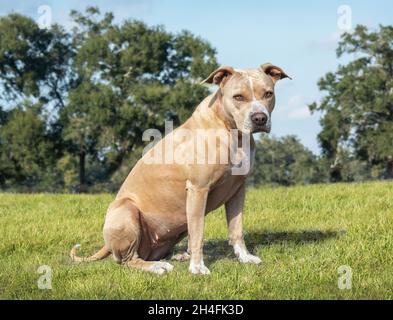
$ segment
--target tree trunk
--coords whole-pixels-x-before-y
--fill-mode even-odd
[[[333,183],[342,182],[343,178],[342,179],[341,167],[333,167],[335,168],[331,168],[330,173],[330,181]]]
[[[342,182],[343,178],[342,177],[342,166],[340,162],[339,161],[338,157],[336,157],[335,161],[330,167],[330,182],[334,183],[341,182]]]
[[[337,147],[336,154],[334,159],[334,163],[330,165],[330,182],[334,183],[341,182],[342,182],[343,179],[342,174],[341,156],[341,150],[338,145]]]
[[[86,172],[85,168],[86,158],[86,153],[83,151],[81,151],[79,155],[79,191],[80,193],[84,193],[87,191],[86,180]]]
[[[393,159],[389,159],[387,163],[386,172],[386,179],[393,179]]]

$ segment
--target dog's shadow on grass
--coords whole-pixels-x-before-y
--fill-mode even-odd
[[[251,253],[255,253],[258,247],[269,246],[280,244],[286,244],[305,245],[309,243],[313,243],[325,241],[333,238],[337,238],[345,234],[345,231],[335,231],[327,230],[329,231],[315,230],[303,230],[301,231],[263,231],[257,232],[257,231],[246,233],[244,237],[247,246]],[[218,240],[207,240],[204,244],[204,254],[207,261],[211,262],[217,259],[228,258],[234,258],[233,248],[228,244],[228,240],[220,239]],[[175,249],[176,253],[187,251],[187,241],[183,241]]]

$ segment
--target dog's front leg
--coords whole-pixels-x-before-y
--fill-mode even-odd
[[[210,272],[208,268],[204,265],[203,256],[203,244],[204,222],[206,205],[209,189],[208,187],[203,187],[193,184],[189,181],[187,181],[187,198],[186,209],[188,229],[189,239],[189,251],[191,256],[190,261],[189,271],[194,274],[209,274]]]
[[[238,190],[232,198],[225,203],[226,214],[229,234],[229,243],[233,246],[235,254],[241,263],[251,263],[258,264],[262,262],[260,258],[249,253],[247,249],[244,241],[243,230],[243,223],[242,223],[245,198],[245,184],[243,184]]]

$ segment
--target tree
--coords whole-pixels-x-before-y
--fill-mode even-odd
[[[7,114],[8,121],[0,127],[0,174],[2,177],[0,181],[3,185],[7,184],[12,187],[27,191],[36,190],[38,185],[46,183],[52,172],[53,171],[49,169],[54,167],[53,146],[50,135],[46,127],[46,120],[42,113],[42,105],[31,105],[27,103],[26,104],[14,109]]]
[[[123,173],[130,170],[135,158],[141,154],[143,148],[142,133],[149,128],[156,128],[163,131],[165,119],[174,119],[178,123],[185,120],[199,103],[209,92],[207,88],[198,85],[199,81],[217,67],[215,51],[210,44],[186,31],[175,34],[169,33],[161,26],[151,27],[139,21],[128,20],[116,25],[112,13],[101,14],[97,7],[88,7],[84,13],[72,11],[71,16],[77,26],[69,33],[56,24],[49,29],[40,29],[33,19],[17,14],[10,14],[0,19],[0,80],[2,99],[7,100],[7,111],[0,110],[0,124],[4,143],[0,142],[0,152],[5,163],[12,163],[10,150],[18,149],[17,142],[25,138],[25,133],[14,129],[22,117],[24,125],[28,126],[27,120],[32,122],[36,139],[40,134],[52,149],[45,164],[52,167],[43,168],[40,153],[29,158],[37,170],[53,171],[53,185],[61,189],[84,192],[97,183],[101,185],[117,183],[124,179]],[[0,167],[0,183],[9,186],[25,179],[28,173],[24,172],[20,178],[17,171]],[[11,153],[16,163],[22,163],[21,168],[25,165],[22,153]],[[34,124],[38,119],[42,121],[44,128]],[[44,181],[38,175],[30,181]],[[40,111],[36,112],[35,106],[39,106]],[[8,139],[12,130],[13,139]],[[32,153],[39,151],[32,147]]]
[[[318,159],[312,152],[302,145],[300,141],[294,136],[288,136],[279,138],[264,136],[256,142],[256,153],[253,172],[250,178],[250,184],[256,186],[264,184],[281,185],[288,186],[298,184],[308,184],[321,182],[325,181],[325,177],[320,169]]]
[[[62,112],[62,122],[68,143],[68,151],[79,157],[79,177],[81,190],[86,190],[86,160],[90,158],[90,164],[95,165],[91,160],[99,161],[106,171],[99,173],[109,180],[123,165],[123,161],[133,152],[140,152],[144,143],[141,138],[144,131],[150,128],[164,129],[164,120],[170,115],[183,121],[189,116],[194,108],[208,93],[207,89],[196,84],[216,67],[215,52],[208,43],[186,32],[175,35],[166,32],[161,26],[150,27],[139,21],[126,21],[118,26],[113,23],[113,14],[107,13],[102,18],[97,8],[89,7],[84,14],[74,11],[70,14],[78,26],[73,31],[74,44],[76,53],[74,67],[79,80],[78,86],[70,90],[70,103]]]
[[[5,111],[0,111],[0,150],[2,161],[0,172],[0,183],[4,186],[20,189],[41,190],[45,186],[46,190],[55,190],[59,183],[59,173],[54,171],[56,162],[62,152],[61,128],[57,121],[58,112],[67,102],[67,93],[74,80],[71,67],[73,53],[71,49],[69,36],[59,25],[54,25],[49,29],[40,29],[33,19],[15,13],[0,18],[0,83],[1,87],[0,96],[7,104]],[[37,146],[34,141],[30,139],[36,139]]]
[[[320,104],[315,103],[309,106],[311,111],[323,111],[321,122],[322,130],[318,136],[323,154],[331,161],[331,180],[342,180],[341,168],[343,160],[340,154],[347,152],[353,154],[355,158],[365,162],[374,167],[384,167],[381,175],[389,179],[393,178],[393,130],[393,26],[380,26],[378,31],[373,32],[361,25],[356,27],[353,33],[347,33],[343,35],[337,50],[337,56],[341,57],[346,54],[357,54],[357,58],[345,65],[341,65],[335,73],[329,73],[318,82],[319,88],[327,93]]]
[[[72,60],[72,51],[70,51],[70,40],[69,36],[60,26],[55,24],[49,29],[41,29],[33,19],[14,13],[0,18],[0,79],[3,87],[2,98],[9,100],[20,99],[18,101],[32,97],[39,99],[46,104],[48,101],[54,102],[54,106],[65,106],[64,96],[72,79],[70,72],[70,64]]]

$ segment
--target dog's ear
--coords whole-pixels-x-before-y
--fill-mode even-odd
[[[201,84],[205,84],[206,83],[211,84],[215,83],[214,84],[223,86],[229,79],[234,73],[235,71],[232,67],[228,66],[222,66],[211,73],[209,77],[202,81]]]
[[[282,69],[270,63],[266,63],[260,66],[262,71],[272,78],[273,82],[275,83],[279,80],[286,78],[288,78],[292,80]]]

